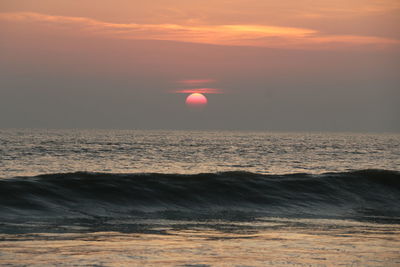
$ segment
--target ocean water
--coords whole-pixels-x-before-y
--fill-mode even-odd
[[[242,171],[266,174],[310,173],[315,174],[327,172],[344,172],[353,170],[370,169],[399,170],[400,142],[400,134],[366,134],[288,133],[208,131],[153,131],[65,130],[0,130],[0,177],[30,176],[42,174],[84,171],[89,172],[128,173],[167,173],[184,174],[211,173],[229,171]]]
[[[0,130],[0,264],[15,266],[75,265],[104,266],[372,266],[400,266],[400,164],[400,134],[305,133],[236,132],[224,131],[59,130]]]

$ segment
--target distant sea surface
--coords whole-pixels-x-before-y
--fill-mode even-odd
[[[327,172],[341,172],[364,169],[400,170],[400,134],[302,133],[239,132],[219,131],[151,131],[95,130],[0,130],[0,177],[7,178],[18,176],[29,176],[43,174],[84,171],[89,172],[124,173],[164,173],[187,174],[239,171],[267,174],[309,173],[315,174]]]
[[[261,132],[207,131],[75,130],[38,130],[2,129],[0,133],[0,262],[9,265],[25,265],[172,266],[285,266],[296,265],[319,266],[341,265],[356,266],[400,266],[400,134],[315,133],[283,133]]]

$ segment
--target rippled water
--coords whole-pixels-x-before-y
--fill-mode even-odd
[[[205,222],[147,221],[138,222],[134,225],[121,221],[116,223],[126,226],[126,231],[102,231],[86,232],[82,227],[71,229],[67,233],[61,224],[58,233],[42,231],[38,233],[12,234],[0,234],[0,259],[4,264],[34,266],[184,266],[330,266],[400,266],[400,257],[398,252],[400,245],[400,225],[363,223],[349,221],[289,219],[268,219],[248,222],[229,222],[213,221]]]
[[[220,131],[211,132],[205,131],[194,132],[190,131],[138,131],[80,130],[0,130],[0,177],[7,177],[53,173],[82,171],[122,173],[142,172],[177,173],[194,173],[238,170],[259,173],[294,173],[298,172],[315,173],[375,168],[373,169],[400,170],[400,134],[299,133],[238,132]]]
[[[251,266],[400,266],[400,134],[297,133],[182,131],[36,130],[0,130],[0,265],[27,266]]]

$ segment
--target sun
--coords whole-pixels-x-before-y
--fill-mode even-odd
[[[200,93],[191,93],[186,99],[186,105],[190,107],[204,107],[208,102],[207,98],[202,94]]]

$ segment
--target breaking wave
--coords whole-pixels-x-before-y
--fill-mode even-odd
[[[152,216],[173,212],[178,217],[184,214],[200,214],[217,217],[229,211],[250,214],[260,214],[274,216],[319,216],[339,217],[378,216],[400,217],[400,172],[384,170],[362,170],[353,172],[329,173],[316,175],[306,174],[267,175],[245,172],[202,173],[193,175],[148,173],[144,174],[126,174],[88,173],[84,172],[49,174],[32,177],[19,177],[0,180],[0,215],[4,218],[33,217],[77,217],[98,216],[121,217]]]

